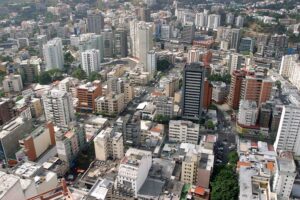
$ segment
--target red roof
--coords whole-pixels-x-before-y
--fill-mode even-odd
[[[205,193],[205,189],[201,187],[196,187],[194,192],[195,194],[203,196]]]
[[[253,141],[251,141],[251,147],[253,147],[257,148],[258,146],[257,142]]]

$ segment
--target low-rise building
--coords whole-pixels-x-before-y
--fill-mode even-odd
[[[96,104],[97,112],[109,115],[116,115],[120,113],[124,108],[125,104],[124,103],[124,94],[122,93],[118,94],[114,94],[110,93],[109,95],[99,97],[95,100],[96,102]]]
[[[224,82],[216,81],[215,81],[211,82],[211,83],[213,87],[212,90],[212,100],[217,103],[219,104],[224,103],[228,94],[227,86],[226,85]]]
[[[10,93],[11,92],[21,92],[23,88],[23,85],[21,75],[13,74],[11,74],[7,76],[6,75],[3,81],[2,82],[4,92]]]
[[[168,97],[162,96],[161,97],[157,97],[154,101],[154,103],[156,106],[156,116],[164,116],[169,118],[170,120],[174,115],[174,101],[172,97]]]
[[[174,142],[185,142],[193,144],[198,144],[199,136],[199,124],[196,124],[190,121],[178,120],[171,120],[169,123],[169,141]]]

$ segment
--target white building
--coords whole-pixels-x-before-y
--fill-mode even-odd
[[[145,66],[147,65],[147,55],[149,51],[153,49],[153,24],[151,23],[140,22],[137,30],[138,49],[137,47],[139,61]]]
[[[243,56],[241,54],[233,53],[231,55],[230,53],[228,64],[229,72],[231,76],[232,74],[235,70],[237,70],[241,68],[241,67]]]
[[[244,24],[244,18],[242,16],[238,16],[237,18],[236,16],[235,25],[237,28],[242,28]]]
[[[55,69],[53,68],[63,69],[64,65],[64,58],[63,51],[62,40],[59,38],[54,38],[54,39],[49,41],[44,45],[43,46],[43,53],[46,64],[46,70]]]
[[[228,90],[226,84],[224,82],[218,81],[215,81],[211,82],[211,83],[213,87],[212,92],[212,100],[217,103],[223,103],[225,100],[228,94]]]
[[[201,62],[200,61],[201,51],[198,49],[190,49],[188,52],[187,63]]]
[[[109,157],[115,159],[119,159],[123,158],[124,154],[123,139],[122,133],[119,132],[115,132],[112,128],[109,127],[104,130],[103,130],[94,138],[95,156],[97,160],[99,160],[106,161]]]
[[[149,72],[151,77],[150,76],[151,80],[154,76],[156,72],[157,65],[157,61],[156,52],[153,50],[152,50],[148,52],[147,55],[146,71],[147,72]]]
[[[198,144],[199,134],[199,129],[200,131],[199,124],[196,124],[190,121],[178,120],[170,120],[169,125],[169,141],[176,142],[182,142],[194,144]]]
[[[251,126],[256,125],[258,114],[258,110],[257,105],[255,101],[243,100],[240,101],[238,116],[238,122],[240,125]]]
[[[296,166],[291,152],[280,152],[280,153],[276,160],[275,175],[274,174],[273,188],[274,192],[276,192],[278,196],[278,199],[282,200],[289,199],[292,189],[296,175],[297,175]]]
[[[300,121],[300,107],[298,106],[289,105],[287,106],[283,106],[282,111],[281,117],[277,134],[277,137],[274,146],[277,151],[282,150],[289,151],[293,152],[296,156],[300,156],[300,125],[299,127]]]
[[[202,12],[200,13],[196,13],[195,20],[195,25],[197,29],[202,29],[206,27],[207,25],[208,16],[207,13]]]
[[[21,75],[17,75],[11,74],[7,76],[6,75],[2,83],[3,84],[3,88],[4,92],[21,92],[23,88],[23,85]]]
[[[215,30],[220,26],[221,16],[216,14],[211,14],[209,15],[208,16],[207,28],[209,29],[211,29]]]
[[[47,121],[52,121],[57,126],[64,127],[68,127],[71,121],[72,122],[73,121],[75,117],[73,103],[72,97],[70,93],[64,92],[56,89],[52,89],[47,93],[42,96],[45,115]]]
[[[131,148],[127,150],[127,151],[124,158],[121,160],[118,173],[115,183],[117,188],[122,187],[122,186],[133,190],[135,197],[137,197],[137,194],[140,189],[145,181],[147,177],[152,164],[152,153],[149,151],[140,150],[140,149]]]
[[[101,64],[100,55],[100,51],[95,49],[90,49],[92,50],[87,50],[81,53],[82,68],[86,73],[88,77],[91,73],[92,72],[98,72],[100,69],[100,62]]]
[[[290,78],[293,72],[294,66],[292,66],[296,63],[295,62],[299,60],[299,54],[295,54],[291,55],[287,55],[283,56],[281,61],[280,72],[279,71],[280,75],[281,75],[286,78]]]

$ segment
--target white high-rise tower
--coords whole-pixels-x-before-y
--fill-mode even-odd
[[[54,38],[54,39],[47,42],[43,47],[43,51],[44,57],[46,64],[46,70],[54,69],[55,68],[62,69],[64,65],[64,58],[63,51],[62,42],[61,38]]]

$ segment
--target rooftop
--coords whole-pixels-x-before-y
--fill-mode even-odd
[[[0,199],[2,199],[5,194],[16,184],[17,184],[20,179],[20,178],[16,176],[11,174],[7,174],[1,171],[0,172]]]

